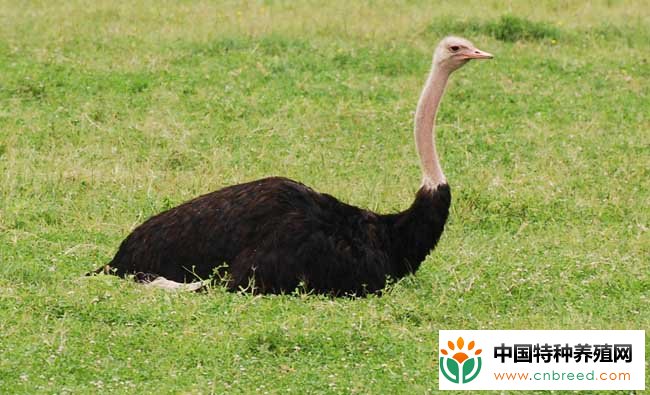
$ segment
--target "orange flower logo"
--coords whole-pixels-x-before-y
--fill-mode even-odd
[[[466,353],[461,351],[464,346],[464,341],[462,337],[459,337],[456,343],[456,347],[452,341],[448,341],[447,345],[452,351],[458,349],[458,352],[454,353],[451,357],[455,360],[460,364],[461,364],[470,357]],[[475,341],[471,341],[468,345],[467,351],[472,351],[475,345]],[[481,354],[482,349],[476,349],[473,354],[477,356]],[[446,356],[449,354],[447,350],[441,348],[441,353]]]
[[[481,359],[479,356],[483,349],[475,349],[475,341],[470,341],[467,345],[467,349],[463,350],[465,343],[463,338],[459,337],[456,342],[448,341],[447,346],[449,350],[441,348],[440,368],[444,376],[449,380],[455,383],[466,383],[474,379],[479,373],[481,366]],[[469,363],[465,364],[466,360]]]

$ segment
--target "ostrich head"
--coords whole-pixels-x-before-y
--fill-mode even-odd
[[[434,65],[449,72],[453,72],[465,64],[472,59],[491,59],[493,56],[489,53],[482,51],[477,48],[469,41],[459,37],[450,36],[443,39],[438,45],[435,51],[433,61]]]

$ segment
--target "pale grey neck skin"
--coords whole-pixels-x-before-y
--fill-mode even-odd
[[[422,187],[432,190],[435,190],[438,186],[447,182],[444,174],[442,170],[436,148],[435,135],[435,125],[437,113],[450,73],[446,68],[440,67],[434,63],[424,88],[419,99],[415,115],[415,126],[414,130],[416,147],[420,160],[422,175]]]
[[[450,74],[461,67],[472,59],[491,59],[492,55],[478,49],[466,39],[450,36],[442,40],[437,47],[433,59],[433,65],[419,100],[415,116],[415,142],[421,164],[422,176],[422,187],[431,191],[436,190],[438,186],[448,183],[442,170],[436,148],[435,133],[435,125],[437,112],[447,84]]]

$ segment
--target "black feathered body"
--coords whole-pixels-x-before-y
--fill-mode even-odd
[[[397,279],[414,272],[439,240],[448,216],[451,198],[448,185],[441,185],[436,190],[419,189],[412,207],[401,213],[381,215],[343,203],[328,194],[318,193],[302,184],[285,178],[273,177],[228,187],[199,197],[152,217],[134,230],[123,242],[109,266],[119,275],[142,272],[180,282],[207,278],[216,273],[227,281],[226,286],[231,290],[253,287],[253,292],[264,293],[291,292],[300,286],[315,292],[337,295],[376,292],[384,288],[388,278]]]

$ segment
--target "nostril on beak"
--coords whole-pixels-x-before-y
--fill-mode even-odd
[[[474,51],[476,52],[474,53],[479,54],[479,51],[477,50]]]

